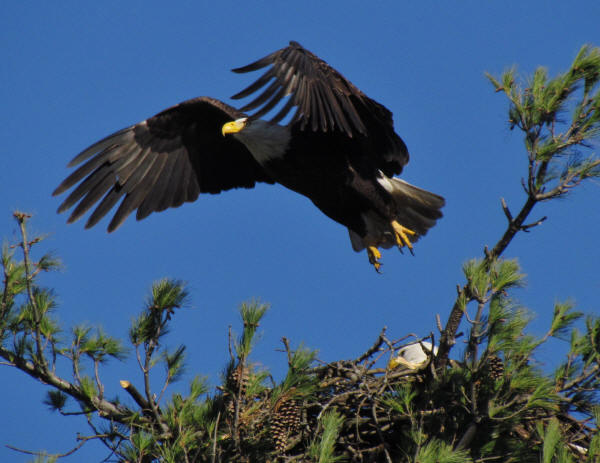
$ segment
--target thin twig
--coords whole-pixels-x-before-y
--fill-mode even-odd
[[[364,360],[370,357],[379,350],[380,346],[384,343],[385,335],[387,328],[388,327],[384,326],[381,331],[377,339],[373,345],[355,361],[358,363],[360,363]]]
[[[529,224],[525,224],[520,227],[521,230],[525,232],[529,232],[529,229],[541,225],[547,218],[547,216],[543,216],[543,217],[535,222]]]
[[[218,430],[221,413],[220,411],[219,411],[216,418],[214,435],[213,439],[212,452],[211,459],[211,463],[215,463],[216,459],[217,442]]]
[[[502,208],[509,223],[512,223],[513,219],[513,217],[508,207],[504,198],[501,198],[501,202]]]
[[[17,211],[12,215],[16,218],[19,225],[22,238],[20,245],[23,251],[24,260],[25,280],[28,298],[32,308],[34,319],[34,326],[37,360],[38,360],[42,369],[47,370],[48,368],[47,361],[44,356],[42,344],[42,334],[40,328],[42,315],[33,294],[31,270],[30,256],[29,252],[30,248],[29,244],[27,240],[26,220],[32,216],[28,214]]]
[[[239,452],[241,449],[240,444],[241,446],[239,435],[239,426],[240,416],[242,401],[243,385],[244,381],[243,377],[246,370],[246,359],[245,355],[238,355],[238,363],[235,367],[239,370],[237,388],[235,400],[234,428],[233,436],[236,449]]]
[[[31,451],[23,449],[7,444],[5,446],[10,449],[24,454],[32,455],[36,456],[56,458],[56,459],[66,457],[71,455],[77,451],[87,442],[94,439],[101,439],[109,436],[106,434],[99,434],[101,435],[87,436],[78,436],[77,439],[79,442],[75,447],[68,451],[63,453],[50,454],[46,452],[42,451]]]
[[[232,362],[236,361],[235,360],[233,353],[232,346],[233,341],[232,338],[232,327],[233,326],[229,325],[228,330],[228,345],[229,355]]]
[[[156,332],[153,336],[145,345],[145,353],[143,369],[144,387],[147,401],[156,423],[161,429],[164,434],[169,434],[169,428],[162,420],[159,413],[158,407],[152,394],[149,374],[151,367],[151,363],[152,355],[156,346],[156,339],[158,339],[160,335],[162,324],[162,320],[157,326]]]
[[[293,355],[291,351],[289,341],[286,337],[282,337],[281,340],[283,344],[284,344],[288,362],[288,366],[292,369],[292,361]]]
[[[99,369],[99,363],[98,359],[94,359],[94,371],[95,379],[98,389],[98,397],[103,400],[104,392],[104,387],[101,381],[100,382]]]

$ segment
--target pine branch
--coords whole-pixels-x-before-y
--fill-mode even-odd
[[[81,441],[75,446],[75,447],[63,453],[48,454],[47,452],[31,451],[23,449],[7,444],[6,443],[6,447],[14,451],[28,455],[55,458],[53,459],[63,458],[69,456],[73,454],[81,448],[87,442],[93,439],[98,439],[102,436],[86,436],[82,437],[78,436],[77,440]]]
[[[584,179],[600,176],[600,159],[591,158],[584,162],[578,162],[576,154],[568,151],[575,147],[589,147],[589,142],[600,135],[600,90],[594,96],[588,95],[600,80],[600,49],[584,46],[576,58],[568,72],[547,82],[546,72],[541,68],[535,71],[532,87],[522,90],[515,81],[515,69],[505,72],[500,80],[488,75],[496,91],[503,91],[510,101],[509,118],[512,126],[517,126],[524,132],[528,161],[527,180],[523,182],[527,197],[517,216],[513,217],[505,201],[501,200],[503,211],[507,219],[507,227],[501,238],[490,251],[484,251],[484,265],[488,269],[494,261],[500,257],[519,232],[526,232],[542,223],[547,217],[526,224],[527,219],[537,203],[557,198],[579,185]],[[441,337],[436,364],[437,368],[445,368],[448,362],[448,355],[455,342],[456,333],[462,320],[466,304],[476,299],[467,285],[460,287]],[[568,129],[562,134],[557,134],[558,114],[564,110],[570,96],[575,92],[583,81],[586,88],[579,102],[575,104],[576,110]],[[560,163],[564,156],[572,165],[554,186],[547,173]]]
[[[44,353],[42,342],[42,335],[40,330],[41,318],[42,316],[33,293],[30,256],[29,254],[31,243],[28,242],[27,237],[26,222],[31,216],[28,214],[16,211],[13,215],[18,222],[22,239],[20,245],[22,249],[24,258],[25,279],[28,298],[33,312],[34,324],[34,336],[36,347],[36,362],[39,362],[43,370],[48,370],[48,365]]]
[[[136,388],[129,381],[125,380],[120,380],[119,382],[121,386],[125,391],[129,393],[129,394],[140,407],[145,414],[151,413],[151,408],[148,402]]]
[[[35,364],[33,362],[16,355],[12,352],[3,347],[0,347],[0,356],[11,363],[17,368],[32,377],[46,384],[50,385],[90,407],[90,409],[98,410],[101,416],[111,419],[120,423],[128,423],[134,414],[131,410],[96,396],[90,397],[83,392],[80,387],[74,385],[63,379],[54,373]]]

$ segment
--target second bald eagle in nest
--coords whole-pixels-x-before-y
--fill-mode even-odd
[[[323,213],[348,228],[353,249],[357,252],[367,248],[369,261],[379,271],[381,254],[377,248],[406,247],[412,252],[412,244],[442,217],[443,198],[393,177],[401,173],[409,158],[407,147],[394,130],[391,111],[368,97],[329,65],[294,41],[288,46],[233,72],[244,73],[268,67],[267,71],[253,84],[231,98],[237,99],[246,97],[267,86],[254,100],[238,110],[216,99],[201,97],[185,101],[139,123],[114,133],[84,150],[70,162],[69,167],[84,163],[58,186],[53,195],[60,194],[79,183],[59,207],[60,213],[76,205],[67,222],[74,222],[98,202],[85,227],[92,227],[120,201],[118,208],[108,227],[109,232],[118,228],[130,213],[136,210],[136,218],[140,220],[155,212],[196,200],[200,193],[216,193],[237,187],[252,188],[257,182],[278,183],[309,198]],[[270,121],[258,119],[273,109],[281,101],[283,106]],[[294,108],[295,112],[286,126],[277,124]],[[242,111],[258,110],[249,116]]]

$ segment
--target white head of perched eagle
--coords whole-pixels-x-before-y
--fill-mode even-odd
[[[59,208],[59,213],[76,206],[67,221],[72,223],[96,205],[86,224],[86,228],[93,226],[119,202],[118,208],[107,228],[114,232],[134,209],[138,221],[155,212],[196,200],[200,193],[215,193],[234,188],[252,188],[257,182],[278,183],[309,198],[324,214],[348,228],[353,249],[358,252],[366,248],[370,263],[379,271],[381,255],[378,248],[405,247],[412,251],[413,243],[428,231],[442,215],[440,211],[444,204],[442,197],[411,185],[394,176],[401,173],[409,158],[406,146],[394,130],[391,111],[364,94],[329,65],[296,42],[291,42],[288,46],[233,72],[244,73],[267,67],[266,72],[252,84],[231,98],[240,99],[264,89],[255,99],[238,110],[216,99],[200,97],[185,101],[141,122],[114,133],[84,150],[70,162],[69,167],[81,165],[58,186],[53,194],[58,195],[74,187]],[[282,102],[283,106],[269,121],[259,119]],[[286,125],[279,124],[294,107],[295,111]],[[243,112],[257,110],[249,116]]]

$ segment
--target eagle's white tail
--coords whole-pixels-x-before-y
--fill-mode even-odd
[[[349,229],[353,249],[358,252],[368,246],[374,246],[388,248],[396,245],[396,240],[391,225],[391,221],[395,220],[403,226],[415,232],[415,235],[410,237],[411,242],[415,242],[421,236],[425,235],[442,215],[440,210],[445,204],[444,198],[438,195],[412,185],[398,178],[383,177],[379,182],[393,197],[396,207],[395,215],[388,220],[371,211],[364,216],[367,227],[367,234],[364,238]]]

